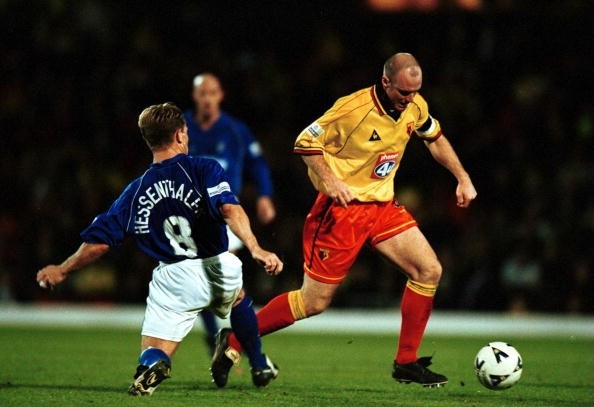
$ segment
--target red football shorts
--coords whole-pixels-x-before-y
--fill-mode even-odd
[[[303,231],[304,272],[308,274],[312,279],[329,284],[338,284],[345,278],[348,271],[355,261],[364,244],[368,243],[373,247],[378,243],[417,225],[417,223],[409,212],[395,200],[388,202],[351,202],[346,208],[339,205],[335,205],[329,197],[320,193],[306,218]]]

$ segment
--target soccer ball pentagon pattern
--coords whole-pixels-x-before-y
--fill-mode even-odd
[[[521,376],[523,363],[521,356],[517,350],[511,345],[504,342],[492,342],[480,349],[476,356],[474,365],[475,367],[475,372],[480,383],[485,387],[492,390],[503,390],[511,387],[518,382]]]

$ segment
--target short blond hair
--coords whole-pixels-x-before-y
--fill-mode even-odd
[[[164,146],[168,144],[172,141],[172,137],[176,130],[184,127],[186,123],[182,110],[174,104],[170,102],[150,106],[144,109],[139,116],[138,121],[138,126],[141,134],[148,146],[152,149]]]

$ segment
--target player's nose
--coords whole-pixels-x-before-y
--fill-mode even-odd
[[[408,103],[412,102],[413,99],[415,95],[414,91],[413,93],[410,94],[405,97],[405,99],[407,102]]]

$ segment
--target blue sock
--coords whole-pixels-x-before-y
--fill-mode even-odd
[[[141,352],[139,359],[139,364],[145,366],[150,367],[156,363],[160,360],[164,360],[171,367],[171,361],[169,357],[165,352],[160,349],[152,347],[149,347]]]
[[[261,339],[259,335],[257,319],[254,311],[252,307],[252,299],[246,295],[243,300],[236,306],[232,308],[230,319],[232,329],[243,348],[249,359],[252,369],[263,368],[267,366],[266,361],[261,349]]]
[[[210,337],[215,337],[218,330],[218,324],[216,319],[214,315],[210,310],[205,309],[200,312],[203,323],[205,329],[207,333]]]

